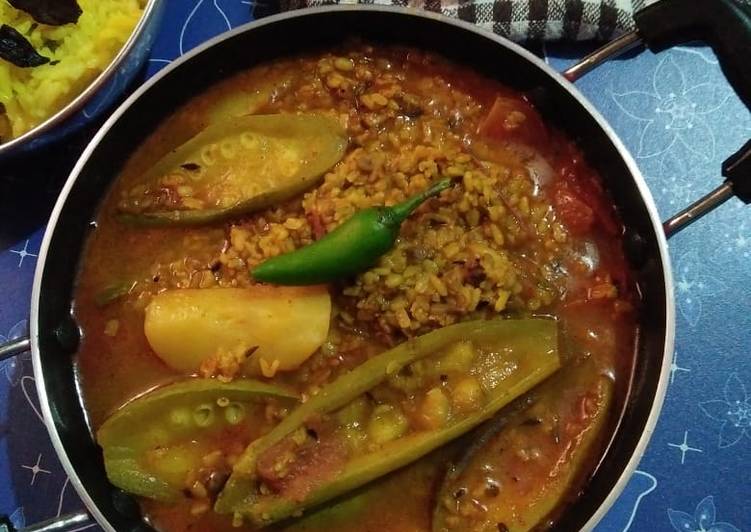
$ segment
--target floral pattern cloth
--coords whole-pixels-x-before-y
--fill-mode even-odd
[[[738,528],[728,523],[716,521],[716,510],[712,496],[708,496],[700,501],[692,515],[678,510],[668,509],[668,516],[673,527],[677,532],[740,532]]]
[[[597,531],[675,530],[679,532],[724,532],[751,531],[748,465],[751,461],[751,316],[746,295],[751,277],[751,210],[733,200],[671,240],[678,312],[676,350],[667,398],[658,425],[641,463],[615,505],[599,524]],[[751,137],[751,117],[724,79],[713,53],[702,47],[680,47],[655,55],[648,53],[604,65],[577,83],[583,92],[605,116],[636,158],[664,218],[718,185],[721,161]],[[0,510],[17,528],[82,508],[56,458],[41,420],[29,355],[0,362]],[[43,230],[42,223],[32,224],[32,209],[18,214],[17,182],[0,172],[0,341],[21,337],[26,332],[32,279]],[[252,0],[166,0],[168,11],[146,73],[153,74],[176,57],[218,33],[248,21]],[[51,175],[31,161],[22,178],[45,184],[36,187],[51,200],[75,160],[69,148],[61,148],[54,165],[60,173]],[[588,49],[566,45],[549,45],[540,52],[555,69],[563,69]]]
[[[745,386],[735,372],[727,380],[723,391],[724,398],[699,403],[699,406],[704,413],[711,418],[722,423],[720,427],[718,448],[724,448],[731,447],[740,441],[744,435],[751,439],[751,398],[748,394]]]

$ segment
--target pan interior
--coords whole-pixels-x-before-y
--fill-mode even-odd
[[[71,303],[79,258],[95,219],[97,206],[129,155],[166,116],[191,97],[221,79],[262,62],[315,47],[335,47],[344,39],[354,35],[373,42],[399,43],[434,51],[454,61],[468,66],[515,89],[532,94],[544,118],[569,135],[585,153],[591,165],[599,172],[614,199],[628,231],[629,253],[643,299],[639,323],[640,332],[628,393],[622,402],[620,419],[611,443],[586,488],[586,495],[573,502],[556,526],[561,530],[579,530],[605,501],[633,455],[650,417],[663,370],[667,300],[665,272],[660,251],[660,243],[645,198],[621,151],[585,105],[557,79],[517,47],[483,33],[427,15],[382,9],[339,9],[284,15],[263,21],[244,31],[237,31],[166,70],[139,98],[129,100],[106,126],[82,165],[59,209],[59,216],[51,227],[39,285],[38,320],[41,378],[52,412],[52,429],[57,433],[75,476],[111,526],[118,530],[132,530],[143,526],[135,503],[108,484],[98,448],[92,440],[76,382],[75,350],[78,330],[71,317]]]

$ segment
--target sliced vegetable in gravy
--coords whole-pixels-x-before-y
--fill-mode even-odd
[[[209,126],[193,138],[159,161],[121,200],[119,204],[123,220],[144,224],[198,224],[220,220],[266,207],[298,194],[314,185],[320,176],[341,158],[347,145],[347,140],[339,124],[331,118],[318,115],[249,115],[231,118]]]
[[[238,462],[227,486],[221,493],[216,506],[218,511],[238,514],[261,526],[295,515],[308,508],[347,492],[409,463],[459,436],[493,415],[496,411],[546,378],[559,367],[557,352],[557,325],[552,319],[471,321],[441,329],[415,339],[371,359],[329,385],[293,412],[272,431],[249,446]],[[397,376],[403,371],[412,380],[406,394]]]
[[[105,468],[111,481],[124,490],[145,497],[166,501],[177,499],[185,487],[186,475],[199,473],[202,468],[211,476],[219,462],[209,464],[204,458],[214,451],[221,457],[221,439],[233,431],[241,434],[249,429],[259,435],[263,426],[249,426],[248,420],[258,417],[252,410],[262,410],[267,400],[274,399],[283,400],[290,404],[297,396],[288,389],[256,381],[238,380],[231,383],[223,383],[209,379],[192,379],[165,386],[133,400],[116,411],[97,431],[97,441],[104,451]]]
[[[598,373],[592,359],[566,368],[530,395],[531,405],[514,413],[494,420],[468,452],[449,472],[437,497],[433,523],[433,532],[461,531],[466,532],[525,531],[535,526],[559,506],[560,502],[591,460],[590,451],[597,442],[607,421],[613,394],[612,377]]]

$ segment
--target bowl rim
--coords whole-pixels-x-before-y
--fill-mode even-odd
[[[153,15],[157,12],[157,5],[164,0],[148,0],[138,21],[125,42],[103,71],[69,102],[65,106],[36,126],[20,136],[0,145],[0,157],[7,155],[26,144],[59,126],[74,114],[82,109],[85,105],[115,74],[125,59],[140,39]]]
[[[30,326],[33,366],[42,415],[55,451],[76,492],[99,525],[108,532],[116,530],[100,510],[79,477],[59,434],[48,398],[39,343],[41,332],[39,328],[40,302],[46,260],[56,227],[66,201],[81,172],[103,139],[124,114],[128,113],[133,104],[169,74],[207,49],[240,34],[287,19],[312,16],[334,12],[380,12],[433,20],[474,33],[516,53],[541,70],[582,105],[606,135],[622,158],[639,192],[656,238],[663,274],[665,299],[664,330],[664,344],[659,378],[642,432],[626,464],[608,494],[582,527],[584,531],[593,530],[618,499],[636,470],[655,430],[666,396],[674,350],[676,318],[674,280],[667,241],[653,196],[634,158],[609,123],[580,90],[561,73],[520,45],[474,24],[437,13],[414,8],[389,5],[367,4],[335,4],[287,11],[243,24],[209,39],[171,62],[134,91],[106,120],[83,151],[62,188],[52,212],[39,251],[32,292]]]

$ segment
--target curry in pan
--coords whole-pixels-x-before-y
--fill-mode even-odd
[[[622,224],[599,178],[570,139],[546,124],[526,98],[493,80],[416,49],[352,43],[334,51],[317,51],[264,64],[223,81],[176,110],[132,155],[101,208],[81,266],[74,309],[84,333],[78,360],[83,395],[111,483],[137,497],[151,526],[166,531],[234,529],[441,531],[516,531],[548,527],[588,480],[610,436],[627,386],[636,332],[637,293],[622,252]]]

